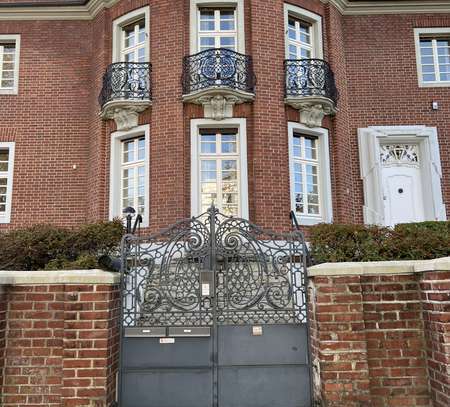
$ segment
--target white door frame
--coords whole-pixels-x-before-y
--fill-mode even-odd
[[[365,224],[374,224],[385,225],[381,165],[380,158],[380,144],[400,143],[405,144],[418,144],[420,156],[424,212],[425,220],[446,220],[446,212],[442,196],[441,181],[442,175],[437,132],[437,127],[415,126],[372,126],[358,129],[359,152],[361,175],[363,181],[364,197],[363,215]]]

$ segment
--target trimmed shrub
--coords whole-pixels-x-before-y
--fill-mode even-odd
[[[353,262],[391,260],[414,260],[429,259],[450,256],[450,222],[420,222],[422,223],[399,224],[393,229],[384,227],[374,226],[333,224],[321,224],[311,227],[309,231],[310,250],[313,263],[317,264],[327,262]]]
[[[102,267],[98,260],[103,256],[113,254],[117,249],[124,232],[121,220],[116,220],[111,222],[101,222],[84,225],[76,229],[68,229],[47,225],[36,225],[28,228],[15,230],[8,232],[0,233],[0,269],[7,270],[72,269],[84,269]]]

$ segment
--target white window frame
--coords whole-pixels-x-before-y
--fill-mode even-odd
[[[145,168],[145,211],[144,213],[142,227],[149,227],[150,201],[150,140],[150,124],[134,127],[132,130],[122,131],[116,131],[111,134],[110,157],[110,176],[109,185],[110,189],[109,204],[109,219],[112,220],[118,217],[122,217],[122,187],[121,183],[122,175],[122,142],[125,140],[145,136],[145,158],[144,162]]]
[[[248,180],[247,157],[247,141],[246,118],[232,118],[230,119],[223,119],[219,124],[216,120],[210,119],[191,119],[191,212],[192,216],[197,216],[201,214],[200,189],[200,168],[199,164],[200,160],[200,130],[210,128],[238,128],[238,134],[238,170],[239,198],[239,206],[240,210],[237,216],[248,219],[249,215],[248,196]]]
[[[15,42],[15,48],[14,71],[14,76],[13,78],[14,84],[13,88],[0,88],[0,95],[4,94],[16,95],[18,94],[19,74],[20,52],[20,48],[21,36],[18,34],[2,34],[0,37],[0,46],[2,42]],[[2,67],[2,62],[0,59],[0,70]],[[1,60],[1,54],[0,57]]]
[[[416,57],[416,63],[418,79],[419,87],[450,87],[450,81],[435,81],[431,82],[427,81],[425,82],[423,81],[422,72],[421,56],[420,47],[420,40],[421,36],[433,37],[438,37],[442,35],[450,36],[450,27],[441,27],[437,28],[414,28],[414,37]],[[439,75],[439,69],[436,73],[436,67],[438,62],[434,54],[435,67],[435,71],[436,79]]]
[[[217,8],[234,8],[236,15],[236,51],[243,54],[245,53],[245,29],[244,25],[245,21],[244,14],[244,0],[228,0],[223,1],[211,0],[190,0],[190,54],[196,54],[199,50],[199,8],[208,8],[212,9]]]
[[[14,163],[15,151],[15,142],[0,142],[0,149],[9,149],[8,166],[8,171],[1,174],[6,174],[7,180],[6,208],[6,210],[4,213],[0,213],[0,224],[5,224],[10,223],[11,219],[12,198],[13,186]]]
[[[214,38],[215,44],[213,48],[221,48],[220,43],[220,38],[225,37],[233,37],[235,41],[235,51],[237,47],[237,12],[235,8],[233,8],[234,12],[234,22],[235,26],[234,30],[220,30],[220,11],[224,8],[217,8],[210,10],[214,12],[214,24],[216,28],[219,27],[219,30],[211,31],[200,31],[201,15],[201,10],[205,8],[201,7],[203,8],[198,8],[198,28],[197,26],[198,34],[198,44],[197,44],[199,51],[201,48],[201,38]]]
[[[318,127],[311,128],[296,122],[288,122],[289,156],[290,190],[291,209],[295,212],[301,225],[312,225],[320,223],[331,223],[333,218],[332,205],[332,198],[329,151],[329,138],[327,129]],[[318,141],[317,151],[319,192],[320,215],[302,214],[296,212],[295,198],[294,159],[293,153],[294,149],[294,134],[298,134],[316,137]]]
[[[150,6],[146,6],[141,8],[134,10],[118,18],[113,21],[113,42],[112,63],[121,62],[122,56],[123,27],[128,25],[141,19],[145,19],[145,31],[147,39],[145,49],[145,56],[146,62],[150,62]]]
[[[312,44],[311,58],[323,59],[323,46],[322,23],[322,18],[321,16],[304,9],[300,7],[284,3],[285,33],[285,53],[286,59],[289,59],[289,49],[288,26],[288,20],[290,16],[296,19],[302,20],[307,23],[311,24],[311,40]]]

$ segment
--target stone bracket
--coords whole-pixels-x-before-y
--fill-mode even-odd
[[[101,115],[103,119],[112,119],[116,122],[117,130],[120,131],[126,131],[138,126],[139,113],[147,109],[151,105],[151,101],[135,101],[129,100],[127,101],[113,101],[109,102],[103,107]]]
[[[322,127],[322,122],[325,115],[334,115],[337,111],[335,104],[332,100],[324,97],[303,97],[300,96],[296,97],[289,97],[285,99],[285,103],[298,110],[300,115],[300,123],[312,128],[315,127]]]
[[[204,108],[204,117],[219,121],[228,118],[232,118],[234,105],[252,101],[254,98],[254,94],[232,89],[216,88],[210,88],[191,94],[183,96],[183,101],[188,103],[201,104]]]

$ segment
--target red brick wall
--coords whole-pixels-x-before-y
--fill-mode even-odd
[[[419,88],[418,83],[413,29],[420,27],[450,27],[450,15],[435,15],[411,14],[408,15],[345,16],[343,25],[345,38],[345,61],[347,73],[347,85],[349,96],[351,150],[355,153],[347,156],[358,162],[357,128],[378,125],[423,125],[437,127],[443,175],[442,189],[448,217],[450,213],[450,136],[450,127],[448,119],[450,112],[450,106],[447,102],[450,95],[450,87]],[[351,167],[355,204],[355,221],[362,222],[363,197],[359,169],[359,164]],[[440,107],[438,111],[432,111],[431,101],[438,101]],[[336,176],[343,176],[338,172]]]
[[[5,336],[6,342],[5,357],[0,402],[1,406],[16,407],[27,405],[58,406],[80,406],[84,405],[109,406],[114,396],[115,381],[118,359],[118,328],[119,302],[117,286],[105,285],[26,285],[8,287],[8,309],[7,313],[8,329]]]
[[[425,335],[427,348],[428,362],[428,370],[433,402],[436,407],[446,407],[450,405],[450,272],[431,272],[425,274],[420,283],[422,300],[423,316],[425,327]]]
[[[409,406],[448,406],[450,393],[449,365],[450,359],[450,289],[448,272],[398,275],[312,277],[310,290],[311,298],[310,310],[311,340],[313,356],[314,376],[321,380],[315,383],[315,393],[325,407],[337,406],[356,407],[366,404],[372,406]]]

